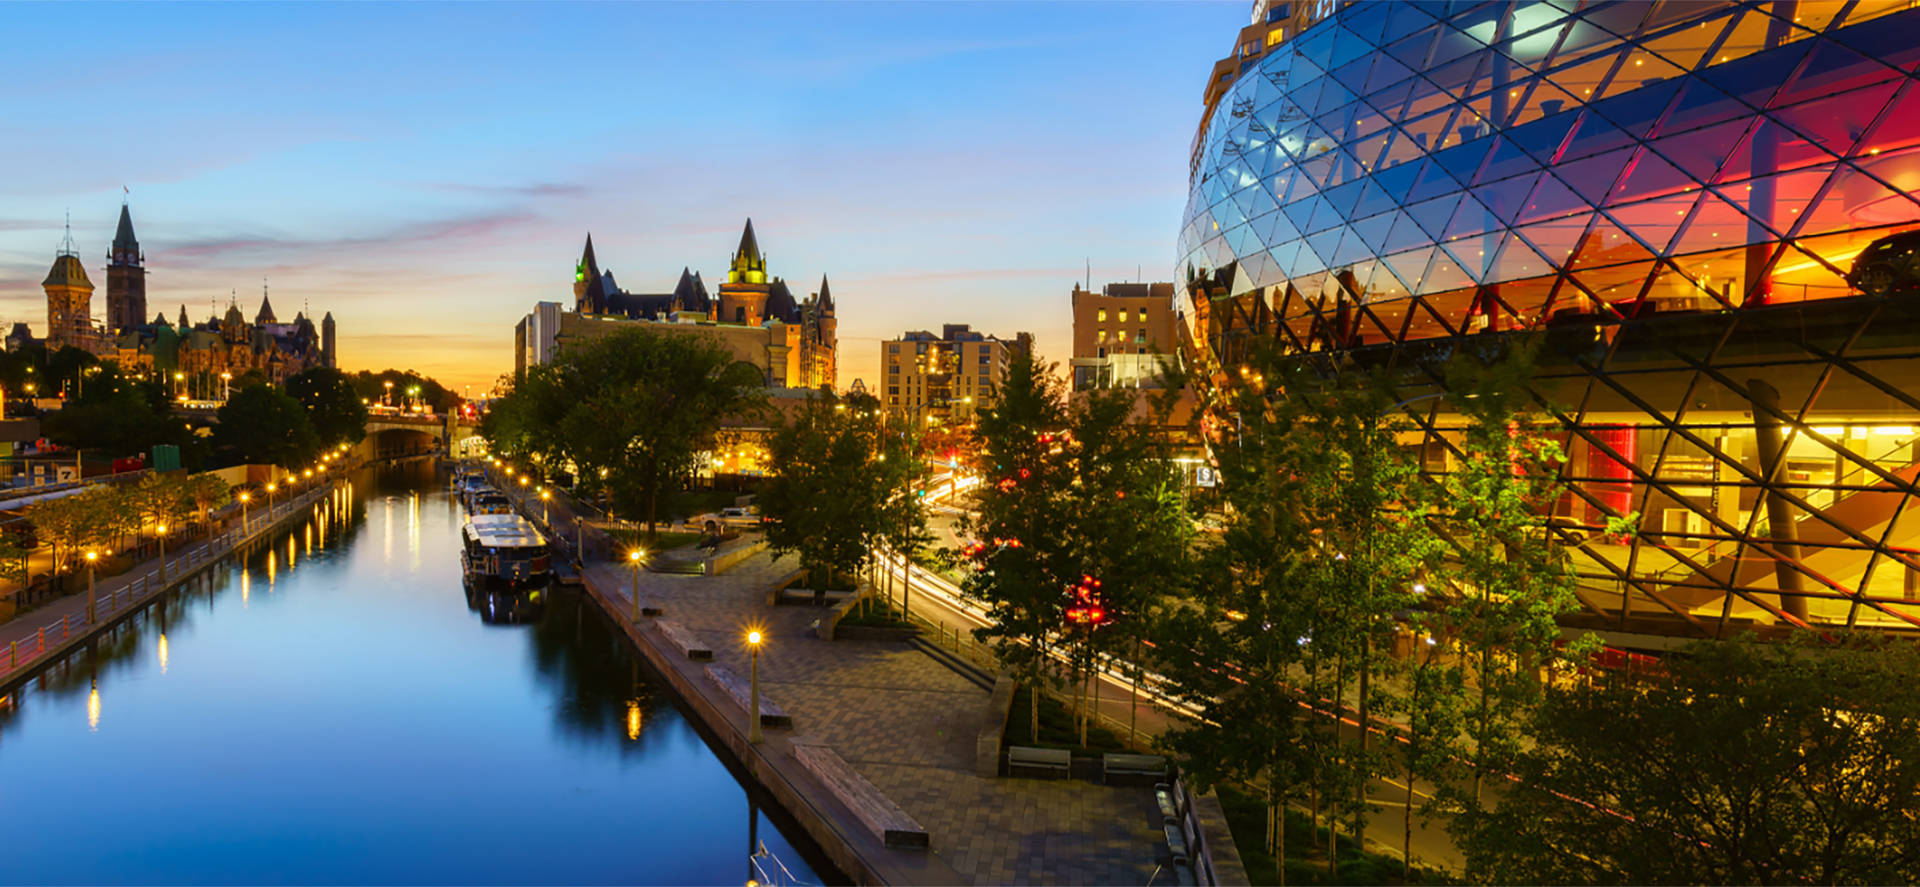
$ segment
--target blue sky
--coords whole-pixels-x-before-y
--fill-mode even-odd
[[[266,277],[283,320],[305,305],[336,314],[344,368],[411,367],[478,391],[511,367],[512,324],[537,300],[570,300],[572,267],[590,230],[601,262],[630,291],[666,291],[686,265],[717,281],[749,215],[774,273],[805,294],[828,274],[840,313],[842,384],[875,377],[879,339],[957,321],[1000,335],[1034,331],[1044,357],[1064,362],[1070,347],[1068,293],[1090,259],[1094,281],[1169,277],[1204,77],[1245,22],[1247,3],[1186,3],[316,4],[11,4],[0,8],[0,29],[13,35],[0,69],[0,319],[46,325],[40,282],[59,244],[67,210],[104,314],[104,259],[125,185],[149,267],[149,309],[204,317],[235,291],[251,316]]]

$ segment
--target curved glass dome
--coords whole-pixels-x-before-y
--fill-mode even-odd
[[[1215,297],[1259,293],[1271,309],[1296,318],[1324,298],[1353,302],[1351,329],[1326,331],[1340,344],[1445,335],[1470,325],[1530,325],[1561,311],[1627,312],[1847,296],[1847,265],[1868,242],[1920,216],[1920,97],[1911,84],[1920,49],[1920,13],[1901,3],[1555,3],[1349,3],[1247,67],[1209,112],[1201,133],[1180,245],[1182,279],[1205,276]],[[1402,301],[1426,297],[1413,317]]]
[[[1583,609],[1567,621],[1632,634],[1723,634],[1746,626],[1841,625],[1920,630],[1920,409],[1920,230],[1920,80],[1920,11],[1903,2],[1510,2],[1314,3],[1312,16],[1241,31],[1238,56],[1218,66],[1198,138],[1178,260],[1188,356],[1203,380],[1229,385],[1244,342],[1270,342],[1317,365],[1387,368],[1406,394],[1444,389],[1434,365],[1468,337],[1545,329],[1549,344],[1533,393],[1563,423],[1568,487],[1549,524],[1573,551]],[[1456,464],[1459,425],[1442,398],[1425,398],[1405,441],[1434,473]],[[1607,529],[1618,518],[1634,521],[1629,537]]]

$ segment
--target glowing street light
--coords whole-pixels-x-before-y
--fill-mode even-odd
[[[248,492],[242,491],[238,497],[243,509],[243,535],[250,531],[250,525],[248,513],[248,504],[251,498]]]
[[[89,574],[87,616],[87,623],[91,626],[96,620],[96,614],[95,567],[98,556],[98,551],[90,550],[85,553]]]
[[[551,495],[548,489],[543,487],[539,489],[539,494],[542,501],[542,524],[549,524],[548,508],[548,504]]]
[[[156,536],[158,543],[160,560],[159,575],[160,581],[164,583],[167,577],[167,559],[165,545],[165,540],[169,525],[161,523],[156,526]]]
[[[759,744],[762,740],[759,710],[760,695],[758,689],[758,654],[764,638],[759,629],[748,630],[746,638],[750,653],[750,698],[748,706],[749,731],[748,739],[751,744]]]

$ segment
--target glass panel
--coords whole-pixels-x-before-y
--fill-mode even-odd
[[[1664,137],[1651,143],[1651,147],[1693,179],[1702,182],[1712,181],[1720,165],[1743,136],[1751,124],[1750,119],[1739,119],[1676,135]]]
[[[1540,164],[1503,137],[1495,136],[1495,145],[1474,180],[1476,184],[1501,180],[1524,173],[1540,169]]]
[[[1386,252],[1387,237],[1394,223],[1399,217],[1398,213],[1388,212],[1353,223],[1352,228],[1376,254]]]
[[[1447,226],[1457,208],[1462,195],[1455,194],[1410,206],[1406,210],[1428,234],[1431,240],[1436,241],[1442,239]]]
[[[1710,194],[1700,200],[1682,230],[1668,249],[1669,254],[1682,255],[1722,249],[1747,242],[1750,235],[1750,220],[1741,208],[1729,203],[1717,196]]]
[[[1590,108],[1630,135],[1646,136],[1664,112],[1683,81],[1679,79],[1685,72],[1643,50],[1635,50],[1630,53],[1628,61],[1606,86],[1607,97],[1591,104]]]
[[[1663,252],[1700,196],[1700,192],[1688,192],[1644,202],[1610,208],[1606,213],[1655,252]]]
[[[1845,93],[1770,112],[1769,116],[1804,135],[1833,154],[1843,156],[1849,153],[1871,123],[1891,98],[1899,81],[1889,81],[1852,90]]]
[[[1672,193],[1685,188],[1699,188],[1698,183],[1654,153],[1642,149],[1627,166],[1620,180],[1609,193],[1608,204],[1614,205]]]
[[[1515,224],[1521,225],[1588,211],[1591,207],[1586,201],[1569,189],[1555,175],[1543,174],[1514,220]]]
[[[1820,96],[1828,95],[1841,89],[1867,85],[1898,77],[1897,72],[1826,39],[1813,41],[1812,55],[1789,83],[1776,94],[1771,105],[1787,106]]]
[[[1847,27],[1829,32],[1829,38],[1850,47],[1865,56],[1905,70],[1911,70],[1920,56],[1920,46],[1912,37],[1920,27],[1920,15],[1909,4],[1868,2],[1855,6],[1855,12],[1848,17]],[[1870,17],[1886,14],[1895,16],[1870,27],[1850,27]],[[1798,7],[1827,5],[1802,3]]]
[[[1800,137],[1796,133],[1762,117],[1739,146],[1729,153],[1725,163],[1715,179],[1715,183],[1726,183],[1764,174],[1800,168],[1811,165],[1830,163],[1834,158],[1824,150]]]
[[[1552,172],[1590,204],[1599,205],[1606,197],[1634,154],[1634,149],[1624,149],[1583,160],[1558,164],[1552,167]]]
[[[1433,239],[1426,231],[1422,230],[1408,212],[1395,213],[1395,221],[1383,245],[1383,252],[1394,252],[1432,243]]]
[[[1573,160],[1634,145],[1635,141],[1596,113],[1583,110],[1577,128],[1561,154],[1562,160]]]
[[[1702,80],[1695,78],[1688,78],[1678,98],[1660,129],[1661,134],[1682,132],[1721,121],[1738,119],[1743,122],[1754,113],[1754,108]]]
[[[1539,252],[1549,260],[1559,265],[1566,263],[1580,244],[1592,219],[1590,213],[1539,223],[1516,229],[1516,233],[1523,237]]]
[[[1591,230],[1570,266],[1575,269],[1585,269],[1653,259],[1656,255],[1647,245],[1643,244],[1620,226],[1601,216],[1596,216]]]
[[[1470,196],[1464,196],[1459,203],[1459,207],[1443,234],[1444,239],[1452,239],[1464,236],[1481,233],[1501,225],[1501,219]]]

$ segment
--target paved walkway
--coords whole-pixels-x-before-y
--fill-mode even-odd
[[[817,640],[809,626],[827,611],[809,606],[767,606],[766,589],[793,570],[792,559],[775,563],[763,552],[718,577],[641,573],[641,599],[712,648],[715,662],[745,676],[749,666],[743,637],[750,624],[767,634],[760,661],[762,692],[792,715],[793,731],[771,731],[761,754],[789,757],[791,742],[828,746],[927,829],[938,864],[920,876],[944,880],[950,873],[975,884],[1030,883],[1146,884],[1165,850],[1151,788],[1110,788],[1079,780],[992,779],[973,775],[975,737],[987,714],[988,692],[908,643]],[[588,582],[622,612],[630,612],[629,571],[607,563],[589,568]],[[721,709],[744,718],[744,711],[729,699]],[[859,830],[850,820],[836,827]]]

